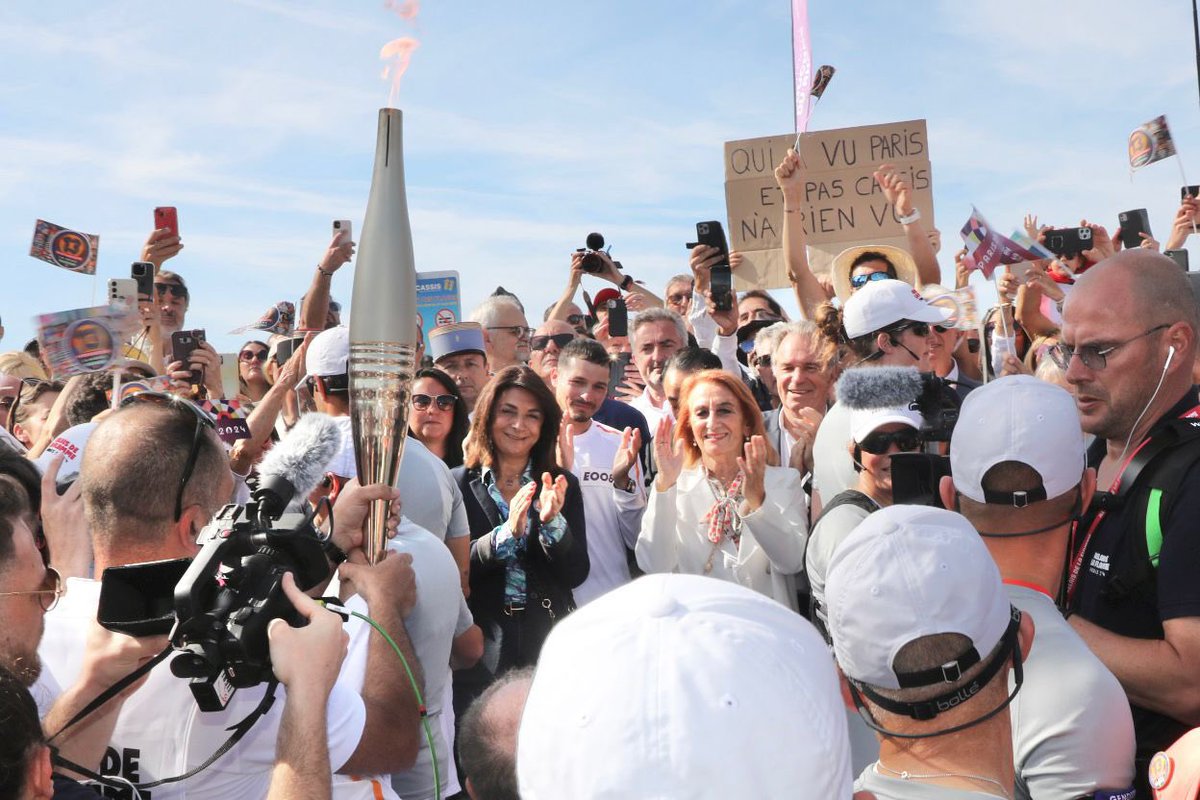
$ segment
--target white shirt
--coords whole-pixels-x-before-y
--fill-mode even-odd
[[[144,685],[125,700],[100,771],[119,775],[138,784],[183,774],[205,762],[230,736],[228,729],[251,713],[264,695],[265,685],[236,691],[224,712],[201,713],[185,680],[173,676],[168,659],[152,670]],[[277,687],[275,703],[238,743],[208,768],[188,780],[156,787],[148,792],[156,800],[259,798],[266,797],[275,759],[276,740],[286,698],[284,686]],[[95,618],[101,582],[72,577],[58,606],[46,615],[46,627],[39,651],[44,666],[42,675],[32,691],[44,715],[63,690],[78,681],[88,627]],[[340,768],[356,750],[367,718],[364,704],[347,679],[354,667],[347,660],[327,705],[330,761],[334,771]]]
[[[443,540],[470,535],[461,491],[444,462],[414,437],[407,437],[397,482],[401,495],[402,515]],[[342,438],[341,448],[327,470],[343,477],[354,477],[357,473],[351,417],[346,415],[331,417],[339,426]]]
[[[851,411],[841,402],[834,404],[824,416],[815,436],[813,448],[814,466],[814,488],[821,498],[822,503],[826,503],[839,493],[857,484],[858,478],[848,447],[851,440]]]
[[[587,547],[590,565],[588,576],[582,584],[572,591],[577,607],[630,580],[626,550],[636,545],[645,508],[645,492],[640,465],[636,459],[630,472],[635,491],[627,492],[613,485],[611,472],[614,460],[621,444],[622,432],[593,420],[587,431],[574,437],[574,458],[571,472],[579,479],[584,503]]]
[[[670,404],[664,400],[662,407],[656,406],[651,398],[649,387],[645,387],[641,395],[629,401],[629,405],[641,412],[646,419],[651,435],[656,435],[659,423],[664,418],[668,418],[673,424],[675,420]]]
[[[1032,617],[1036,633],[1024,665],[1024,682],[1010,708],[1016,776],[1016,799],[1071,800],[1102,790],[1130,789],[1134,778],[1134,730],[1129,704],[1121,685],[1062,616],[1050,597],[1034,588],[1006,583],[1005,588],[1012,604]],[[1015,681],[1010,673],[1010,690]]]

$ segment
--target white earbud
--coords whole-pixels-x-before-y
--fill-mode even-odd
[[[1166,360],[1163,368],[1164,372],[1168,369],[1171,362],[1176,352],[1176,348],[1172,344],[1169,348]]]

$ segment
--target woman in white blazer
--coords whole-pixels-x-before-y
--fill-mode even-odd
[[[658,473],[635,550],[639,566],[647,572],[674,572],[703,575],[735,582],[769,596],[796,611],[796,596],[791,575],[803,570],[807,528],[807,505],[798,471],[767,465],[772,452],[765,439],[762,415],[747,387],[737,378],[721,370],[706,370],[688,377],[681,388],[678,421],[673,427],[667,419],[659,424],[653,444]]]

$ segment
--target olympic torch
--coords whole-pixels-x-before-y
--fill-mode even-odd
[[[381,483],[395,486],[406,440],[416,345],[416,295],[414,258],[405,189],[402,146],[402,112],[395,108],[384,108],[379,111],[377,143],[371,189],[358,245],[350,326],[349,378],[350,404],[358,477],[362,485]],[[389,503],[376,500],[369,515],[364,549],[371,564],[378,562],[386,545],[386,526]]]

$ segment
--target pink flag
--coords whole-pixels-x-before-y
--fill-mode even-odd
[[[795,122],[797,134],[805,132],[808,124],[810,98],[813,82],[812,59],[807,8],[807,0],[792,0],[793,57],[794,61]]]

